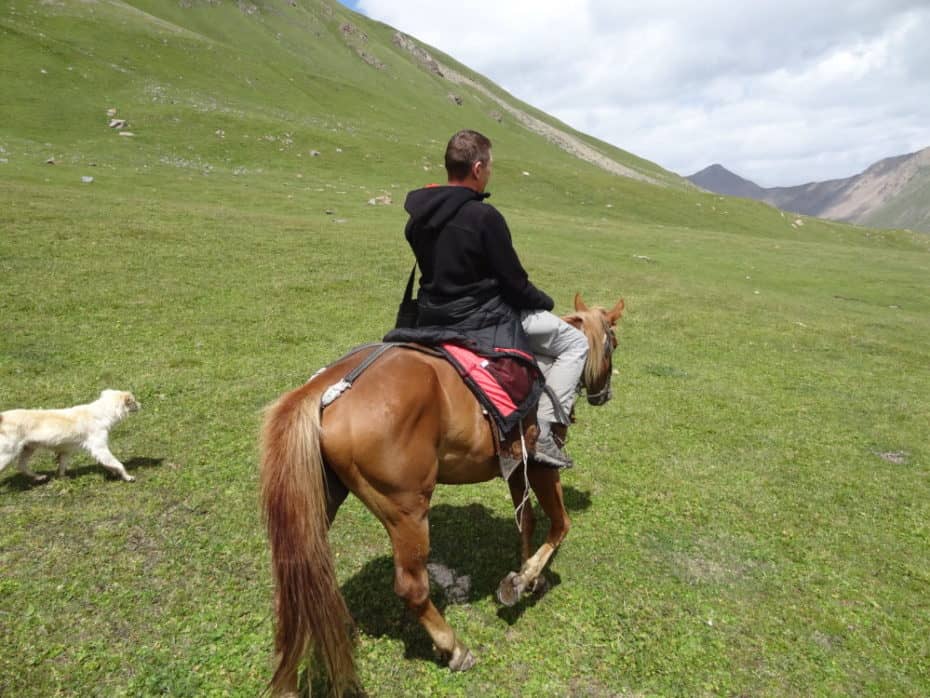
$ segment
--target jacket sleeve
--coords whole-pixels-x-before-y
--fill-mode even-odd
[[[511,234],[502,215],[493,206],[484,205],[485,210],[482,232],[489,262],[492,272],[499,283],[504,300],[517,310],[552,310],[554,306],[553,299],[529,281],[528,275],[521,263],[513,246]]]

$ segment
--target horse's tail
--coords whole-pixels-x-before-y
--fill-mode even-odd
[[[269,537],[276,588],[276,648],[278,663],[269,688],[276,694],[294,689],[300,663],[313,650],[322,661],[333,692],[338,695],[357,685],[354,663],[350,615],[338,587],[327,535],[329,525],[326,506],[326,493],[320,444],[321,422],[319,397],[300,389],[285,395],[267,410],[262,435],[261,458],[262,503]]]

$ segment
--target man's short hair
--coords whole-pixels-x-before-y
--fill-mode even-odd
[[[458,132],[449,140],[445,154],[445,167],[450,180],[462,180],[467,178],[472,166],[476,162],[488,163],[490,159],[491,141],[485,136],[478,132],[466,129]]]

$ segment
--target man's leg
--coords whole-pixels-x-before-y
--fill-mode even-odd
[[[524,311],[521,315],[522,325],[529,339],[532,350],[538,357],[549,387],[555,394],[566,418],[571,412],[579,379],[583,370],[588,351],[588,341],[583,333],[549,311]],[[542,395],[537,410],[537,419],[540,431],[537,449],[538,459],[548,465],[555,465],[568,468],[573,463],[551,437],[551,424],[561,422],[556,416],[556,412],[547,394]]]

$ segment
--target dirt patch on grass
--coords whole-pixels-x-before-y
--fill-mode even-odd
[[[908,454],[903,451],[890,451],[888,452],[877,452],[876,454],[882,459],[888,462],[898,465],[903,465],[908,463]]]
[[[467,575],[457,575],[456,571],[439,562],[429,562],[427,567],[431,580],[443,590],[448,603],[455,604],[467,602],[471,587],[471,577]]]

